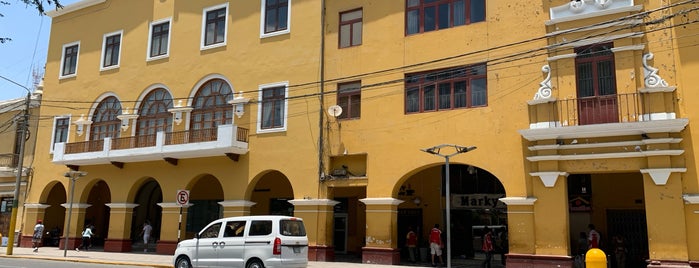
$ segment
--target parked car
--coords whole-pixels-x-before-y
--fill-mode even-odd
[[[283,216],[244,216],[219,219],[210,223],[197,234],[195,238],[182,241],[178,243],[173,260],[174,268],[215,267],[273,268],[280,267],[287,267],[291,268],[306,267],[308,263],[308,240],[302,218]]]

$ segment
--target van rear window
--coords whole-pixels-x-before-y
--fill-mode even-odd
[[[303,221],[295,220],[281,220],[280,223],[281,232],[283,235],[290,236],[306,236],[306,233]]]

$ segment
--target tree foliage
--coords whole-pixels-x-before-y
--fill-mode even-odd
[[[39,15],[44,15],[44,12],[48,7],[53,6],[57,9],[64,7],[61,5],[59,0],[21,0],[27,7],[31,7],[37,9]],[[5,43],[11,41],[11,39],[7,37],[0,37],[0,44]],[[0,0],[0,7],[10,5],[12,4],[6,0]],[[4,16],[0,11],[0,18]]]

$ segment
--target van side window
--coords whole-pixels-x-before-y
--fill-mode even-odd
[[[224,231],[224,237],[240,237],[244,236],[245,222],[246,221],[230,221],[226,223],[226,227]]]
[[[306,232],[302,221],[292,220],[281,220],[280,229],[281,227],[281,232],[283,235],[292,236],[305,236]]]
[[[221,223],[217,223],[208,227],[208,228],[201,232],[200,237],[201,238],[216,238],[218,237],[221,226]]]
[[[271,234],[272,226],[272,221],[252,221],[251,224],[250,232],[250,236],[258,236],[267,235]]]

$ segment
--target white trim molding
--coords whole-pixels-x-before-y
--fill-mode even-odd
[[[501,198],[498,200],[509,206],[516,205],[523,205],[532,206],[538,199],[535,197],[503,197],[505,198]]]
[[[656,169],[641,169],[640,172],[644,174],[649,174],[652,179],[656,185],[666,185],[667,182],[671,173],[674,172],[682,173],[686,172],[687,168],[660,168]]]
[[[367,205],[396,205],[396,206],[404,202],[403,200],[392,198],[364,198],[358,200],[360,201]]]
[[[132,209],[138,206],[139,206],[139,204],[131,203],[107,203],[105,205],[111,208],[117,208],[128,209]]]
[[[699,194],[684,194],[683,196],[683,200],[684,198],[686,204],[699,204]]]
[[[294,200],[290,200],[286,201],[288,202],[295,206],[333,206],[340,203],[340,202],[334,200],[328,199],[292,199]]]
[[[573,0],[568,3],[558,6],[550,8],[550,20],[545,22],[545,25],[551,25],[563,22],[573,21],[614,14],[639,11],[643,9],[643,5],[634,5],[634,0]]]
[[[538,176],[541,180],[545,187],[550,188],[554,187],[557,181],[558,177],[562,176],[566,177],[570,174],[566,172],[556,171],[551,171],[549,172],[536,172],[530,173],[531,176],[536,177]]]
[[[27,208],[44,209],[49,207],[52,205],[37,203],[28,203],[23,205],[25,206],[23,207]]]
[[[73,203],[73,206],[71,207],[78,209],[86,209],[92,206],[91,204],[83,203]],[[64,203],[60,205],[65,208],[69,208],[69,203]]]
[[[258,203],[246,200],[224,200],[217,203],[219,204],[223,207],[243,207],[248,208],[253,206]]]
[[[194,205],[190,203],[189,203],[185,205],[179,205],[178,203],[174,202],[170,202],[166,203],[165,202],[161,203],[157,203],[157,205],[163,208],[180,208],[178,207],[187,208],[188,208]]]

